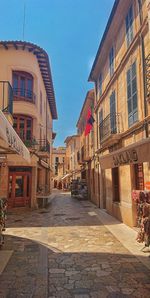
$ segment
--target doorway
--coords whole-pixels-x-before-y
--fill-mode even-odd
[[[12,208],[17,207],[24,207],[29,206],[30,208],[31,202],[31,172],[29,171],[23,172],[19,171],[14,172],[10,170],[9,174],[9,178],[8,197],[8,206]]]
[[[116,168],[112,168],[112,179],[113,195],[113,202],[120,202],[120,194],[119,179],[119,170],[116,166]]]

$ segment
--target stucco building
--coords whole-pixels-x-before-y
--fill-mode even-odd
[[[9,207],[29,206],[34,207],[38,206],[36,198],[38,193],[42,192],[44,194],[50,192],[50,185],[52,166],[52,132],[53,120],[57,118],[57,114],[54,91],[51,72],[48,55],[43,49],[36,45],[28,42],[16,41],[0,41],[0,80],[9,81],[13,89],[13,127],[23,142],[30,152],[30,163],[28,163],[21,156],[9,154],[7,157],[7,166],[3,170],[5,173],[5,187],[3,187],[3,196],[8,197]]]
[[[53,177],[53,187],[58,187],[59,182],[63,181],[62,180],[62,179],[66,173],[66,148],[64,147],[59,147],[55,148],[55,146],[52,150],[52,159]]]
[[[150,48],[149,19],[148,14],[147,1],[121,0],[116,0],[111,13],[90,73],[89,80],[95,82],[96,98],[95,113],[97,121],[96,134],[97,137],[95,155],[95,161],[99,174],[94,181],[100,186],[96,191],[97,195],[95,199],[97,205],[101,208],[106,208],[108,212],[130,226],[136,225],[136,214],[134,205],[131,196],[133,189],[146,189],[146,185],[150,180],[150,79],[149,73],[150,69]]]
[[[85,132],[87,121],[88,110],[90,109],[91,113],[95,116],[94,114],[95,98],[95,92],[92,88],[92,90],[88,91],[85,98],[80,114],[79,118],[77,122],[77,130],[78,134],[80,137],[80,147],[78,152],[77,155],[78,162],[80,166],[81,175],[81,179],[85,179],[87,184],[88,190],[88,196],[91,201],[95,202],[95,184],[94,180],[95,176],[94,177],[95,167],[95,146],[96,138],[95,134],[96,130],[96,119],[94,119],[93,128],[92,128],[90,133],[86,136],[85,137]]]
[[[69,184],[72,179],[76,179],[81,177],[81,173],[80,166],[78,162],[78,153],[80,149],[80,136],[78,135],[73,135],[67,137],[64,142],[65,142],[66,146],[66,171],[67,173],[65,177],[66,183]]]

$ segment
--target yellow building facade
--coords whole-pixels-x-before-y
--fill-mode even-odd
[[[92,89],[87,92],[82,108],[80,114],[77,124],[77,130],[78,134],[80,137],[80,148],[78,152],[78,162],[80,166],[81,175],[81,179],[85,179],[88,189],[88,197],[92,202],[96,203],[95,180],[95,149],[96,143],[95,145],[96,139],[95,133],[96,129],[96,122],[94,118],[93,127],[90,133],[86,136],[85,137],[85,132],[87,121],[88,110],[90,109],[90,110],[94,117],[94,113],[95,99],[95,91]]]
[[[78,153],[80,149],[80,136],[78,135],[71,135],[73,136],[69,136],[65,139],[66,149],[66,171],[67,173],[64,181],[69,185],[71,181],[71,180],[78,179],[81,177],[81,173],[80,166],[78,162]]]
[[[95,180],[99,188],[97,188],[96,204],[101,208],[105,208],[109,213],[130,226],[136,225],[136,216],[135,207],[132,201],[132,191],[135,189],[146,189],[146,185],[150,180],[150,102],[149,98],[150,94],[150,79],[149,75],[150,65],[150,32],[147,1],[121,0],[115,2],[103,36],[88,80],[95,82],[96,99],[95,112],[95,117],[97,122],[96,129],[96,140],[95,155],[96,165],[99,174]]]
[[[66,172],[66,147],[54,147],[52,150],[52,158],[53,176],[53,186],[54,188],[59,187],[59,182],[62,186],[63,182],[62,178],[65,176]]]
[[[28,163],[20,156],[9,154],[7,157],[7,166],[1,170],[4,172],[0,175],[5,177],[5,185],[1,191],[3,196],[8,197],[8,203],[9,207],[22,207],[24,206],[37,207],[37,194],[41,193],[45,194],[50,192],[50,185],[52,166],[52,127],[53,119],[57,119],[57,113],[51,71],[47,53],[43,49],[32,43],[17,41],[5,41],[0,43],[0,66],[1,70],[0,75],[0,80],[9,81],[13,89],[13,127],[25,145],[29,149],[31,159],[30,164]]]

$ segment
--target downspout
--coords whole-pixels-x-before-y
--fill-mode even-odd
[[[146,74],[145,59],[145,55],[144,40],[142,34],[140,34],[141,49],[142,61],[143,77],[144,95],[143,93],[144,97],[144,117],[146,118],[148,115],[147,100],[146,101],[147,96],[146,81]],[[139,16],[140,21],[140,25],[141,27],[143,22],[142,9],[141,2],[142,1],[138,0]],[[148,124],[146,121],[144,125],[145,129],[145,137],[148,138]]]

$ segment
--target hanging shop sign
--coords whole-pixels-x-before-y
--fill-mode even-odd
[[[0,111],[0,138],[4,141],[6,150],[13,151],[11,152],[15,152],[18,154],[29,163],[30,163],[30,153],[29,151],[24,144],[7,119],[1,110]]]
[[[105,169],[117,167],[125,165],[129,165],[135,163],[137,163],[150,162],[150,138],[147,138],[121,149],[106,155],[99,158],[100,164],[102,169]]]

